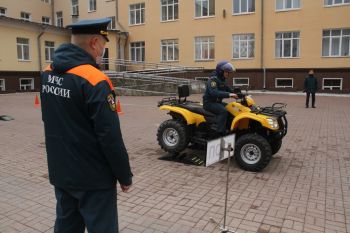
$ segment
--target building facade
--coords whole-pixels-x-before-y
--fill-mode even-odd
[[[51,62],[53,50],[63,43],[70,41],[70,32],[64,26],[78,20],[105,17],[111,17],[109,42],[106,49],[105,58],[121,60],[125,59],[140,63],[145,62],[190,67],[204,67],[203,72],[186,76],[205,80],[218,61],[223,60],[231,61],[238,70],[229,82],[235,86],[248,85],[253,89],[299,91],[303,90],[303,81],[309,69],[314,69],[319,82],[319,90],[325,92],[350,93],[350,0],[197,0],[0,0],[0,27],[3,42],[0,46],[0,93],[17,91],[38,90],[40,71]],[[110,70],[119,69],[113,64],[107,64],[104,68]]]
[[[223,1],[207,0],[125,0],[119,2],[119,22],[129,34],[128,47],[128,59],[139,61],[169,63],[182,66],[201,67],[208,69],[213,69],[219,60],[230,60],[238,70],[231,81],[235,85],[248,85],[254,89],[261,89],[295,91],[302,91],[304,79],[310,69],[314,69],[319,81],[320,91],[350,93],[350,0],[227,0]]]

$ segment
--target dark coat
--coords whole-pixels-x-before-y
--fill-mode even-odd
[[[124,185],[130,185],[133,181],[127,152],[122,137],[118,116],[115,111],[115,95],[108,78],[99,69],[93,58],[84,50],[72,44],[63,44],[55,51],[52,66],[41,74],[41,94],[42,116],[44,124],[50,183],[61,188],[86,190],[110,188],[115,186],[117,180]],[[81,75],[77,75],[78,69]]]
[[[304,91],[306,92],[315,93],[318,89],[318,85],[317,80],[313,75],[309,75],[306,79],[305,77],[304,86]]]
[[[206,89],[205,93],[203,97],[203,103],[221,103],[223,98],[229,98],[229,94],[234,92],[233,91],[229,86],[227,86],[225,78],[218,76],[214,71],[214,76],[211,77],[208,81],[206,85]]]

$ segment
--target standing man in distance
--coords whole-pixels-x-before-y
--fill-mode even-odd
[[[116,191],[116,182],[118,181],[123,192],[127,192],[132,184],[132,173],[130,168],[128,155],[123,140],[118,116],[116,112],[115,93],[111,82],[107,76],[98,69],[108,37],[107,27],[111,19],[107,18],[93,20],[84,20],[68,26],[72,31],[71,43],[63,44],[55,51],[52,64],[41,74],[41,93],[42,117],[44,124],[48,166],[50,183],[54,185],[57,202],[54,233],[84,233],[86,227],[89,232],[118,233],[118,225]]]
[[[308,108],[309,106],[309,99],[311,93],[312,99],[312,108],[315,108],[315,94],[318,89],[318,85],[317,80],[314,76],[314,71],[311,69],[308,74],[309,74],[308,77],[305,78],[304,85],[304,92],[306,92],[306,106],[304,107]]]

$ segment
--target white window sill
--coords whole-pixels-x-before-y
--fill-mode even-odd
[[[301,10],[301,8],[290,8],[286,9],[282,9],[278,10],[276,8],[275,12],[277,13],[281,12],[296,11]]]
[[[162,20],[159,22],[164,23],[175,22],[179,21],[179,19],[175,19],[173,20]]]
[[[345,3],[343,4],[338,4],[328,5],[324,5],[325,8],[340,7],[346,6],[350,6],[350,3]]]
[[[19,62],[31,62],[30,58],[29,60],[19,59],[18,59]]]
[[[215,18],[215,15],[210,15],[212,16],[202,16],[196,17],[195,15],[194,19],[196,20],[205,19],[211,18]]]
[[[321,56],[321,58],[350,58],[350,54],[349,56]]]
[[[211,62],[215,60],[214,58],[212,59],[206,59],[196,60],[196,59],[193,61],[198,62]]]
[[[281,59],[299,59],[302,57],[275,57],[275,59],[278,59],[276,60]]]
[[[136,26],[140,26],[145,25],[145,23],[141,23],[139,24],[129,24],[130,27]]]
[[[97,11],[96,10],[88,10],[88,13],[92,13]]]
[[[250,15],[255,14],[255,10],[254,12],[250,12],[236,13],[232,13],[233,16],[239,16],[246,15]]]
[[[255,58],[256,57],[253,57],[249,58],[233,58],[230,60],[254,60]]]
[[[178,60],[162,60],[161,63],[177,63],[180,61]]]

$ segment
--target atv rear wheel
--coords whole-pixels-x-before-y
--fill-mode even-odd
[[[267,140],[263,137],[259,135],[255,134],[247,134],[240,137],[237,141],[235,147],[235,152],[234,156],[237,163],[242,169],[255,172],[260,171],[267,166],[270,160],[271,160],[272,154],[270,145]]]
[[[187,133],[186,125],[178,121],[171,119],[173,120],[168,120],[164,122],[159,126],[157,134],[157,139],[159,144],[164,151],[171,153],[177,153],[182,151],[185,150],[188,145],[189,141],[189,137]]]
[[[280,139],[281,140],[277,140],[270,143],[272,154],[273,155],[277,153],[280,149],[282,145],[282,140]]]

